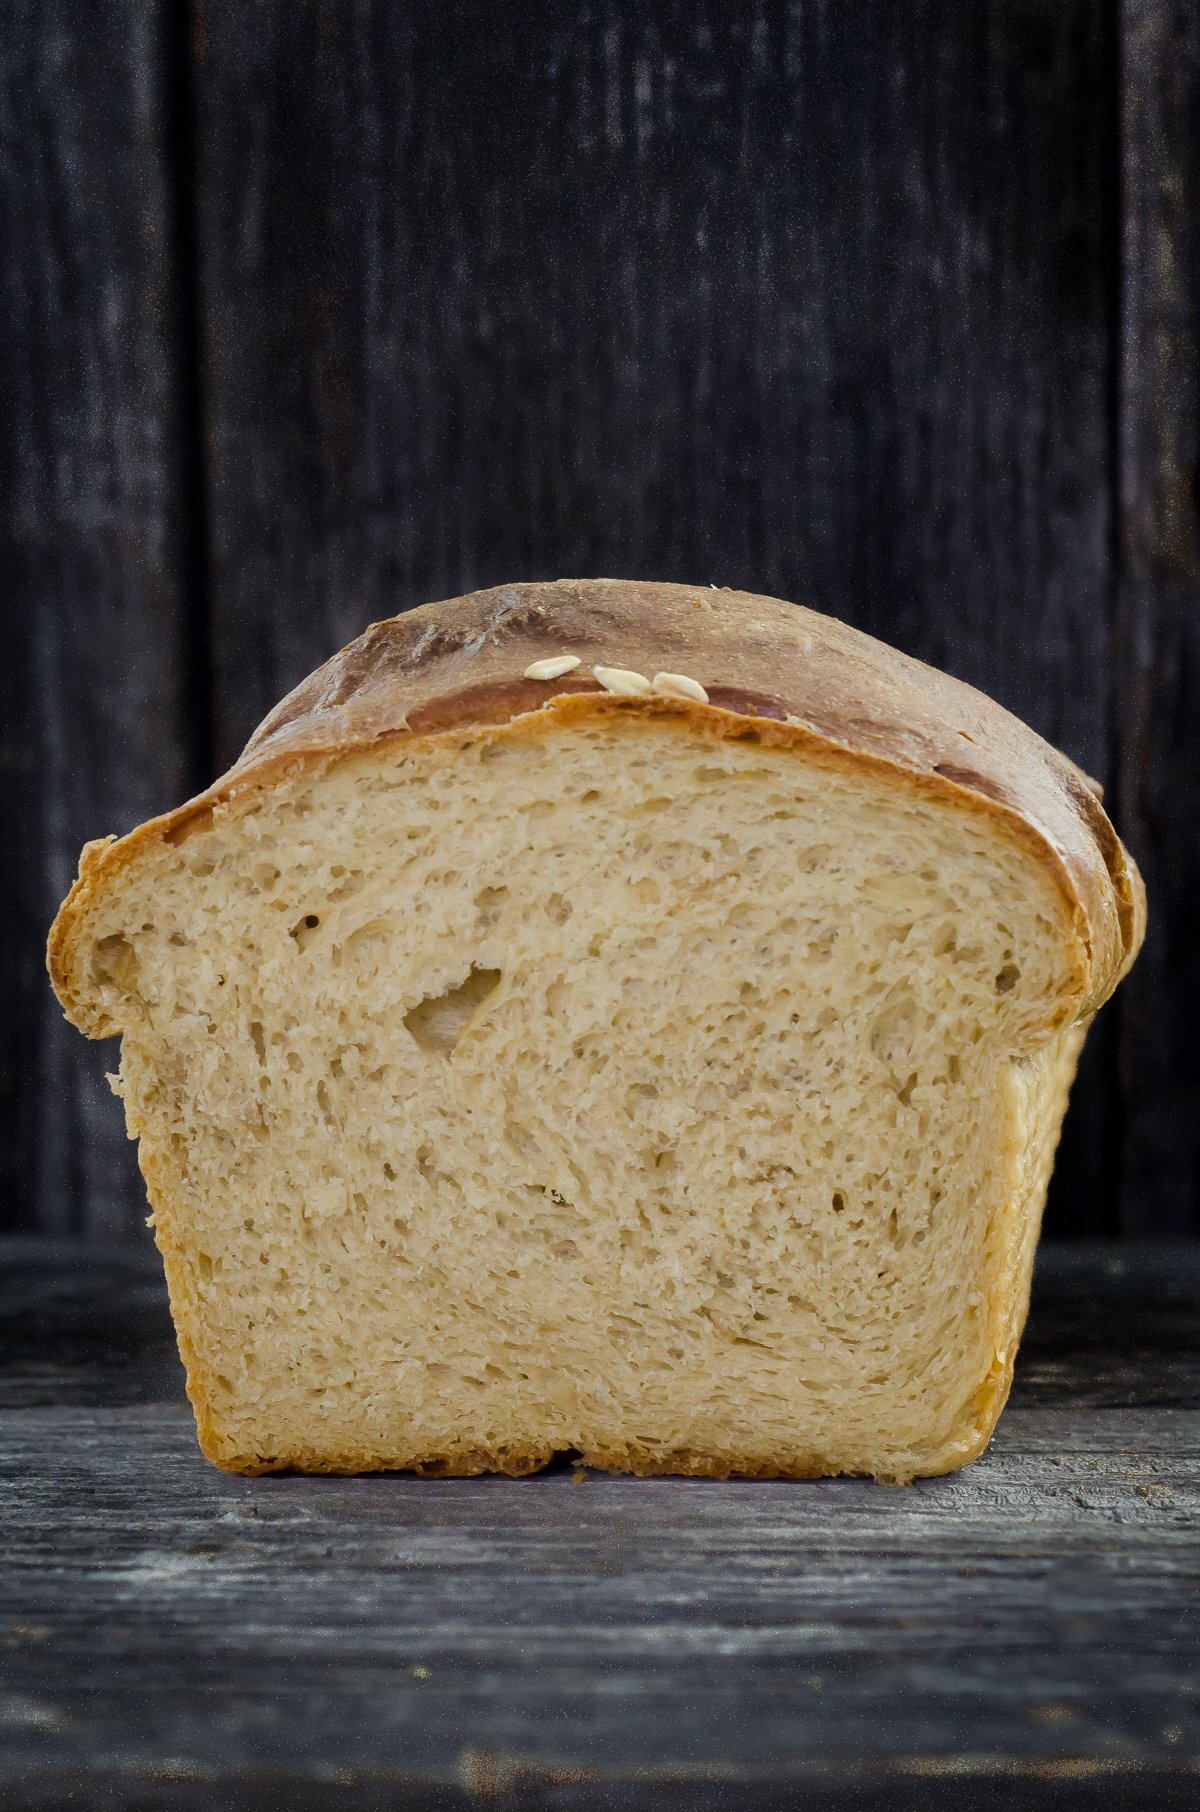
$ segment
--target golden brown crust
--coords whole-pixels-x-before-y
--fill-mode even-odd
[[[1098,801],[1096,784],[1031,730],[981,693],[835,620],[783,601],[730,590],[611,580],[566,580],[505,586],[426,606],[373,626],[295,689],[263,722],[232,769],[202,795],[121,838],[87,845],[77,881],[54,923],[48,953],[51,976],[70,1018],[94,1037],[114,1032],[75,961],[74,948],[88,909],[118,871],[154,842],[177,839],[216,804],[269,784],[299,765],[317,765],[393,738],[421,739],[521,718],[540,729],[612,711],[669,716],[711,736],[757,733],[767,740],[821,754],[836,765],[887,772],[900,784],[949,797],[1002,823],[1034,852],[1066,897],[1081,945],[1072,1016],[1088,1015],[1109,994],[1136,954],[1144,929],[1144,893],[1139,875]],[[593,665],[687,674],[707,689],[710,705],[657,697],[615,698],[598,688]],[[524,678],[531,663],[566,652],[581,657],[577,670],[550,682]]]

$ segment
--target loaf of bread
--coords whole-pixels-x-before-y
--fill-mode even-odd
[[[122,1036],[119,1094],[137,1140],[204,1453],[229,1470],[531,1472],[559,1453],[623,1472],[801,1477],[852,1472],[895,1482],[953,1469],[983,1450],[1008,1392],[1052,1157],[1084,1028],[1134,958],[1145,922],[1142,884],[1083,772],[974,690],[811,610],[730,590],[602,580],[503,586],[378,623],[286,698],[207,793],[120,838],[90,843],[50,938],[50,972],[69,1018],[91,1037]]]

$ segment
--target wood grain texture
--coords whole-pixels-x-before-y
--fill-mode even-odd
[[[1122,783],[1118,814],[1145,873],[1154,909],[1135,984],[1118,1003],[1123,1097],[1128,1117],[1121,1142],[1123,1223],[1131,1231],[1195,1232],[1200,1201],[1200,1047],[1196,1035],[1196,1004],[1200,999],[1200,941],[1196,934],[1200,871],[1200,511],[1196,489],[1200,461],[1200,12],[1185,0],[1123,0],[1120,10],[1123,213],[1119,411],[1120,437],[1118,552],[1121,593],[1121,682],[1118,723]]]
[[[167,44],[162,7],[153,0],[79,8],[67,0],[19,0],[6,10],[0,53],[0,287],[4,325],[0,348],[0,836],[5,853],[5,933],[0,939],[0,1188],[8,1224],[104,1236],[130,1228],[145,1211],[134,1163],[102,1072],[113,1063],[111,1050],[82,1043],[47,990],[41,956],[48,920],[71,880],[84,839],[125,829],[177,797],[189,777],[180,568],[181,516],[177,354],[174,341],[169,205],[164,162]]]
[[[0,1717],[0,1791],[6,1808],[231,1808],[264,1803],[357,1807],[785,1807],[1115,1807],[1192,1805],[1200,1788],[1200,1255],[1194,1250],[1044,1250],[1029,1337],[1011,1404],[988,1456],[954,1477],[896,1490],[848,1480],[796,1485],[616,1480],[562,1471],[527,1481],[232,1479],[200,1460],[175,1367],[164,1365],[168,1332],[152,1254],[101,1255],[93,1272],[30,1243],[0,1249]],[[123,1379],[101,1330],[117,1313],[129,1327]]]

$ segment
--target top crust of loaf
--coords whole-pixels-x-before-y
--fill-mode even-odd
[[[998,833],[1021,840],[1052,878],[1067,905],[1076,940],[1072,986],[1057,1023],[1088,1016],[1108,996],[1134,959],[1144,933],[1145,901],[1141,878],[1102,808],[1097,784],[1014,716],[971,687],[825,615],[776,599],[727,589],[598,579],[508,585],[421,607],[371,627],[288,695],[256,730],[236,764],[201,795],[125,835],[87,844],[78,877],[51,930],[48,956],[51,979],[70,1020],[94,1038],[117,1032],[80,957],[90,911],[126,865],[218,806],[294,774],[392,739],[429,739],[520,719],[527,731],[629,711],[677,720],[698,734],[721,737],[751,734],[846,768],[886,773],[899,788],[930,791],[991,819]],[[594,677],[595,666],[684,675],[703,686],[709,698],[612,695]],[[565,653],[579,656],[580,666],[551,681],[524,677],[531,664]]]

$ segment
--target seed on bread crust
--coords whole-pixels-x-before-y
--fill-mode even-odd
[[[649,695],[653,690],[650,680],[638,672],[614,667],[594,666],[592,670],[595,677],[604,690],[613,694],[625,696],[636,696]]]
[[[560,677],[581,666],[581,657],[571,654],[544,658],[533,662],[524,671],[523,677],[530,680],[552,680]]]
[[[708,693],[700,683],[687,675],[665,672],[655,673],[652,682],[654,692],[668,696],[688,699],[705,704],[709,702]]]

